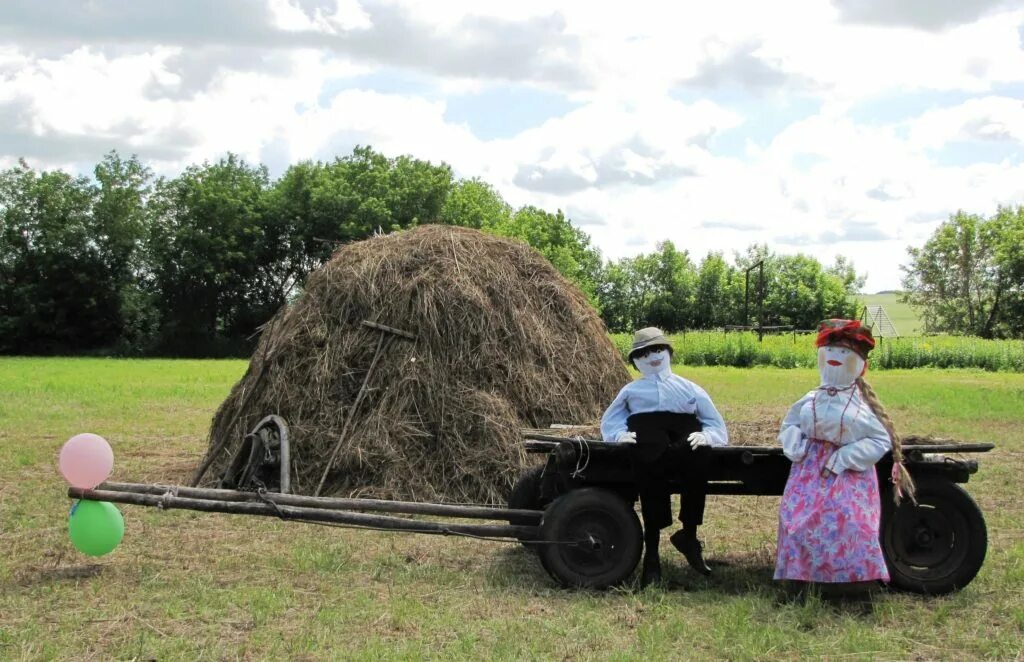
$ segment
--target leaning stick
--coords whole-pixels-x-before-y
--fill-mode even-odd
[[[364,319],[363,325],[383,332],[380,337],[370,366],[365,376],[356,398],[349,411],[341,432],[329,455],[323,474],[313,496],[319,496],[323,488],[329,473],[333,466],[335,460],[366,391],[368,385],[378,363],[379,358],[386,341],[392,337],[386,334],[393,334],[413,340],[417,337],[408,332]]]

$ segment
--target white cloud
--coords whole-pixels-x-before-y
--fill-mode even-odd
[[[698,258],[711,250],[738,251],[758,240],[781,252],[807,251],[828,262],[839,250],[870,274],[867,289],[897,288],[906,245],[919,244],[952,209],[991,214],[998,204],[1024,203],[1024,56],[1020,2],[901,4],[801,0],[784,5],[730,1],[700,6],[647,2],[624,6],[573,0],[553,5],[547,1],[422,3],[409,0],[227,0],[213,5],[195,0],[161,5],[120,0],[94,0],[90,3],[10,0],[0,13],[0,165],[22,156],[43,167],[84,168],[113,148],[138,153],[161,173],[173,174],[185,165],[234,152],[279,171],[295,160],[345,155],[356,144],[451,164],[459,176],[478,176],[493,184],[512,203],[567,210],[610,258],[628,256],[668,238]],[[564,108],[508,139],[480,139],[471,114],[454,123],[445,116],[455,96],[486,93],[509,82],[565,99]],[[917,95],[897,118],[860,123],[851,109],[881,99],[898,108],[907,95]],[[798,102],[818,112],[785,118],[785,110]],[[1000,145],[987,156],[951,145]],[[724,148],[730,134],[740,136],[731,151]]]
[[[978,140],[1001,141],[1015,141],[1024,146],[1024,99],[988,96],[969,100],[956,106],[929,111],[914,120],[909,127],[910,144],[923,148],[938,148],[952,141],[974,141]]]
[[[972,0],[968,2],[961,0],[903,0],[899,2],[888,0],[833,0],[833,4],[839,9],[842,20],[887,26],[900,26],[932,31],[942,30],[955,25],[974,22],[984,15],[1003,8],[1018,6],[1022,4],[1019,0]]]

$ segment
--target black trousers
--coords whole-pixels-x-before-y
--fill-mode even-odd
[[[637,442],[631,457],[634,479],[638,488],[645,530],[661,530],[672,523],[670,479],[681,481],[681,503],[679,519],[687,529],[702,524],[706,501],[709,464],[711,457],[709,447],[692,450],[686,438],[693,432],[701,431],[702,427],[695,415],[663,412],[633,414],[627,421],[628,430],[636,432]]]

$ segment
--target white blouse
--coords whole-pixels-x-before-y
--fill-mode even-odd
[[[839,447],[826,463],[825,467],[837,475],[844,470],[864,471],[874,466],[891,448],[891,438],[882,423],[864,399],[859,388],[855,385],[841,389],[818,388],[810,392],[793,405],[782,422],[779,438],[786,456],[794,463],[802,460],[806,454],[808,439],[816,439],[829,442]]]

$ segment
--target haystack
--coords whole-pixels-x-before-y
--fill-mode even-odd
[[[526,459],[519,440],[521,427],[545,427],[552,423],[594,421],[630,377],[603,324],[581,291],[556,271],[544,257],[524,243],[464,228],[430,225],[346,245],[309,278],[301,297],[283,308],[265,327],[246,373],[214,415],[208,453],[215,452],[206,482],[221,474],[247,431],[268,413],[282,415],[290,425],[293,492],[311,494],[317,489],[332,450],[338,448],[322,493],[425,500],[501,503]],[[366,320],[415,334],[411,341],[362,324]],[[380,345],[377,366],[366,379]],[[354,409],[361,388],[366,392]]]

